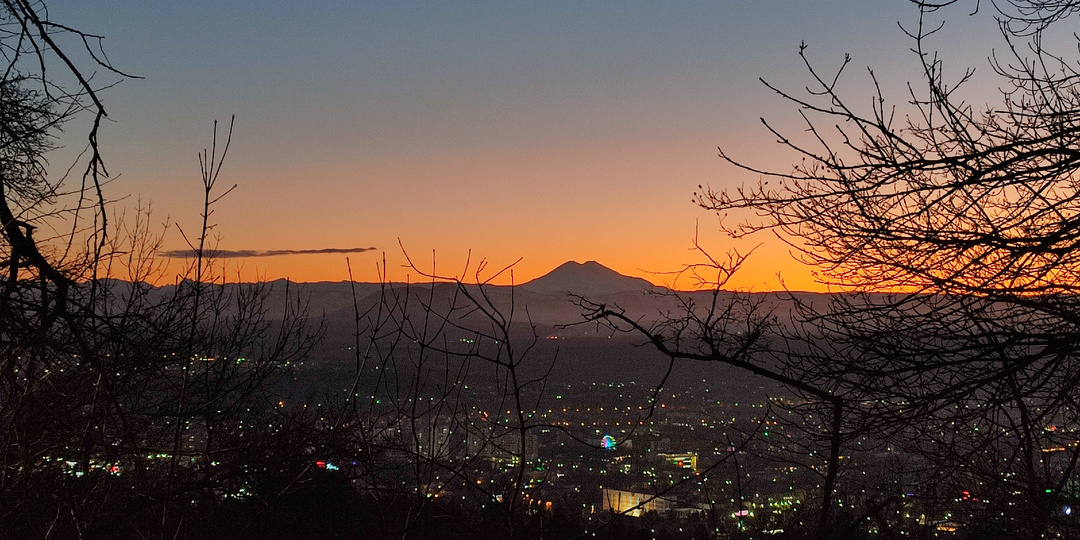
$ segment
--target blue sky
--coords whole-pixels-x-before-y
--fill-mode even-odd
[[[237,115],[236,139],[222,181],[240,185],[215,213],[225,250],[264,250],[375,246],[399,263],[398,238],[412,251],[431,252],[456,268],[469,251],[503,264],[524,256],[517,280],[534,277],[568,259],[595,259],[625,273],[673,269],[688,261],[687,247],[697,225],[718,252],[737,244],[712,232],[715,222],[688,202],[698,183],[727,188],[756,178],[722,164],[714,149],[720,145],[758,165],[785,169],[793,157],[776,147],[757,119],[764,116],[785,129],[799,130],[797,111],[757,82],[759,77],[796,92],[810,82],[796,51],[805,40],[810,58],[825,70],[836,68],[847,53],[853,60],[843,87],[856,105],[869,105],[867,67],[873,67],[891,96],[903,98],[904,82],[918,77],[917,65],[897,22],[913,25],[918,14],[907,1],[725,1],[713,2],[190,2],[50,1],[52,19],[105,36],[105,49],[116,66],[145,78],[125,81],[104,93],[112,122],[102,135],[110,172],[122,178],[110,186],[114,195],[151,200],[158,215],[193,225],[199,203],[197,151],[208,145],[212,122]],[[973,65],[988,75],[987,55],[1000,40],[988,13],[967,17],[973,3],[943,13],[949,24],[933,44],[941,46],[948,67]],[[248,265],[266,277],[338,280],[346,276],[340,255],[264,258]],[[775,287],[778,268],[792,276],[800,270],[783,261],[783,247],[764,248],[747,287]],[[372,279],[376,253],[361,255],[362,278]],[[992,82],[972,89],[976,99],[993,99]],[[166,247],[181,248],[180,235],[172,233]],[[105,72],[95,80],[112,82]]]

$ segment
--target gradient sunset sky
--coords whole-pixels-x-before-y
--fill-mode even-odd
[[[897,23],[914,24],[918,12],[904,0],[648,2],[495,2],[50,1],[51,19],[106,37],[104,47],[114,65],[145,78],[126,81],[102,93],[111,121],[100,136],[109,172],[120,177],[107,187],[119,208],[132,207],[136,198],[152,202],[156,218],[196,229],[201,195],[197,152],[209,144],[213,120],[237,116],[233,143],[220,183],[240,186],[219,204],[214,215],[223,251],[296,251],[375,246],[377,250],[349,255],[357,280],[377,281],[376,265],[385,251],[392,280],[405,279],[399,239],[414,259],[429,268],[435,250],[440,274],[459,274],[468,253],[499,268],[522,257],[513,274],[518,283],[540,276],[566,260],[595,260],[618,271],[663,284],[663,272],[697,260],[689,248],[697,226],[703,244],[715,253],[762,244],[732,286],[758,291],[779,288],[778,272],[790,289],[817,290],[809,270],[793,263],[786,247],[768,236],[735,243],[718,232],[715,217],[690,203],[698,183],[722,189],[758,180],[717,158],[717,145],[757,167],[786,170],[796,157],[776,145],[758,117],[797,134],[801,128],[796,108],[766,89],[758,77],[796,93],[810,82],[796,52],[805,40],[809,57],[827,72],[852,55],[844,87],[855,105],[870,107],[868,67],[872,67],[892,97],[904,98],[904,81],[918,79],[918,66]],[[957,77],[966,65],[988,73],[988,55],[1001,41],[989,12],[969,17],[974,1],[939,14],[949,23],[934,42]],[[343,253],[236,258],[246,279],[287,277],[295,281],[339,281],[348,278]],[[167,233],[166,250],[185,247],[175,227]],[[994,87],[977,87],[976,99],[992,99]],[[58,171],[71,163],[52,159]]]

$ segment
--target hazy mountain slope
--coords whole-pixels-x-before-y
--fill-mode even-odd
[[[594,261],[579,263],[575,261],[570,261],[561,265],[546,275],[519,286],[525,290],[538,293],[570,293],[585,296],[633,291],[636,292],[657,290],[661,289],[641,278],[624,276]]]

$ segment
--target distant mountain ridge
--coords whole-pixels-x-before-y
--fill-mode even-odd
[[[552,379],[569,383],[609,381],[637,381],[644,384],[657,384],[671,364],[652,347],[640,347],[644,340],[639,334],[625,334],[585,319],[589,309],[578,304],[568,293],[578,294],[593,302],[620,309],[646,326],[662,318],[683,316],[688,308],[707,309],[713,300],[723,305],[742,293],[703,291],[674,292],[637,277],[623,275],[593,260],[583,263],[570,261],[535,279],[516,286],[486,285],[481,296],[478,285],[465,283],[465,289],[487,307],[511,318],[511,333],[523,343],[536,342],[535,358],[559,360]],[[230,284],[223,287],[226,295],[256,286],[268,295],[259,304],[269,321],[278,320],[297,309],[323,327],[324,337],[313,352],[308,367],[340,375],[339,366],[353,366],[357,311],[364,315],[363,326],[377,312],[382,301],[404,311],[395,313],[396,320],[425,324],[429,319],[425,306],[432,306],[435,324],[458,301],[452,316],[453,327],[447,331],[451,340],[466,337],[473,331],[490,327],[484,311],[469,308],[456,284],[336,282],[298,283],[282,279],[260,284]],[[794,301],[826,308],[832,294],[763,292],[751,294],[760,314],[770,313],[782,324],[789,324]],[[695,383],[703,378],[732,379],[727,388],[734,402],[744,398],[744,390],[764,384],[727,372],[718,364],[680,363],[670,382],[681,378]],[[177,288],[175,284],[158,287],[118,281],[112,284],[121,302],[135,286],[149,287],[151,298],[166,298]],[[230,300],[224,314],[231,315],[239,304]]]
[[[545,275],[520,285],[523,290],[542,294],[567,293],[585,296],[614,294],[625,292],[658,291],[663,289],[641,278],[622,275],[595,261],[580,262],[568,261]]]

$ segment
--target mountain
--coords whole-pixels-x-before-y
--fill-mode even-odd
[[[714,299],[723,307],[736,298],[737,293],[723,292],[715,296],[709,291],[674,293],[640,278],[622,275],[594,261],[584,263],[568,262],[541,277],[514,287],[467,285],[462,289],[452,283],[427,284],[322,282],[318,283],[295,283],[281,280],[260,284],[226,285],[223,292],[227,296],[260,289],[268,296],[259,304],[272,322],[299,305],[325,329],[324,336],[306,364],[320,380],[335,381],[355,365],[356,308],[364,315],[361,333],[365,332],[368,320],[379,315],[409,325],[412,332],[425,325],[445,334],[454,343],[491,327],[490,309],[511,319],[511,337],[530,351],[528,367],[523,373],[531,377],[550,376],[551,381],[571,383],[609,381],[634,381],[651,386],[664,378],[670,363],[653,347],[641,347],[644,340],[640,335],[615,332],[609,327],[584,320],[588,308],[577,305],[568,292],[579,294],[592,301],[623,310],[630,317],[647,325],[660,318],[684,316],[686,309],[707,310]],[[679,363],[668,379],[668,384],[697,383],[703,379],[732,381],[733,402],[741,400],[748,383],[756,389],[759,382],[750,382],[745,376],[730,373],[718,363]],[[770,313],[782,323],[790,320],[794,302],[826,308],[833,295],[810,293],[752,293],[751,298],[761,314]],[[150,298],[164,300],[175,291],[175,284],[151,289]],[[122,301],[136,285],[118,281],[109,283]],[[225,315],[231,315],[244,302],[228,301]],[[465,293],[480,301],[488,311],[473,308]],[[556,366],[545,376],[554,360]],[[394,310],[391,318],[386,310]]]
[[[627,292],[657,291],[661,290],[644,279],[622,275],[594,261],[579,263],[575,261],[568,261],[545,275],[519,286],[524,290],[542,294],[564,294],[569,293],[586,296],[606,295]]]

